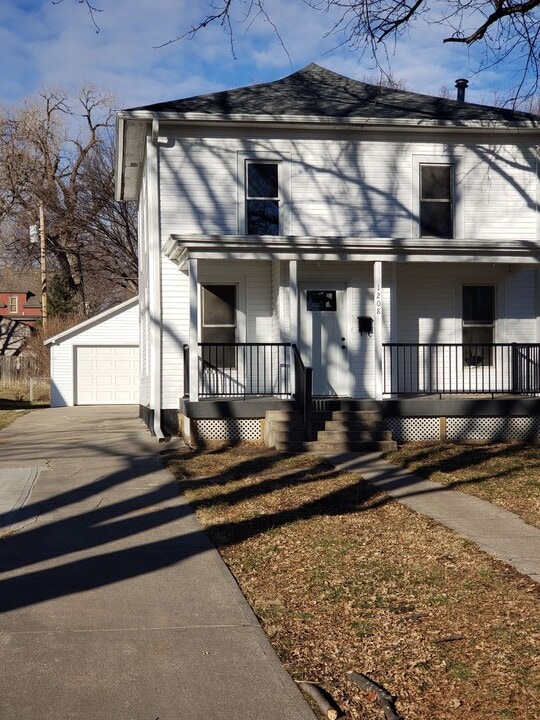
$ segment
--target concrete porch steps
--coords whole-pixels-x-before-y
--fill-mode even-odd
[[[314,440],[309,441],[305,439],[302,417],[297,411],[268,411],[266,415],[264,438],[265,444],[283,452],[304,452],[308,451],[327,452],[382,452],[396,449],[397,445],[378,412],[371,410],[342,411],[337,410],[329,412],[313,412]]]

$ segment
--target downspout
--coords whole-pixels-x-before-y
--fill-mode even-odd
[[[166,439],[161,427],[162,363],[162,335],[161,312],[162,300],[161,277],[161,243],[158,164],[158,149],[159,121],[154,118],[152,122],[151,134],[147,135],[148,198],[149,238],[149,303],[150,319],[152,330],[152,349],[151,404],[154,410],[153,419],[153,430],[155,437],[160,441]]]
[[[540,215],[539,211],[540,207],[540,183],[538,179],[540,176],[540,162],[539,160],[540,146],[536,145],[536,175],[537,179],[536,186],[536,215],[537,219],[536,234],[536,241],[538,242],[540,238]],[[537,265],[536,272],[536,343],[540,343],[540,270]]]

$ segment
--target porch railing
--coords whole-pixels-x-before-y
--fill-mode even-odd
[[[198,389],[199,397],[231,397],[242,398],[248,396],[269,396],[286,397],[291,395],[291,345],[284,343],[199,343],[199,366]]]
[[[305,439],[309,441],[313,439],[312,422],[312,410],[313,406],[312,389],[312,368],[304,365],[299,351],[297,345],[292,345],[295,376],[293,396],[295,400],[302,417],[304,428],[304,433]]]
[[[190,379],[189,354],[189,345],[184,343],[183,348],[183,380],[184,396],[185,398],[189,397]]]
[[[383,345],[383,363],[384,393],[395,395],[452,394],[540,394],[540,344],[521,344],[515,343],[497,344],[388,343]]]
[[[244,398],[250,396],[270,396],[294,399],[302,416],[306,439],[310,440],[312,436],[312,368],[304,365],[297,345],[284,343],[199,343],[198,373],[198,394],[200,398],[219,397]],[[183,348],[184,382],[184,396],[188,397],[190,384],[189,359],[189,347],[186,343]]]

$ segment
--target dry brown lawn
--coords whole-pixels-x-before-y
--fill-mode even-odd
[[[165,459],[252,606],[286,668],[295,679],[319,682],[335,699],[348,719],[380,720],[384,714],[373,696],[358,689],[344,676],[349,669],[364,673],[396,695],[396,707],[404,720],[483,720],[497,718],[532,720],[540,717],[540,668],[539,585],[492,558],[452,532],[375,491],[357,475],[337,472],[322,459],[307,455],[287,456],[258,446],[242,445],[231,449],[218,446],[199,452],[184,450],[164,454]]]

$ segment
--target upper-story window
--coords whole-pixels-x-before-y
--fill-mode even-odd
[[[419,167],[420,173],[419,183],[420,189],[420,237],[454,238],[454,207],[453,196],[454,176],[452,164],[433,163],[421,163]]]
[[[18,311],[18,300],[17,296],[11,296],[9,299],[9,312],[12,313],[17,313]]]
[[[246,165],[245,194],[245,231],[247,235],[280,235],[280,190],[279,186],[280,180],[279,175],[280,165],[276,162],[264,162],[257,160],[247,160]]]

